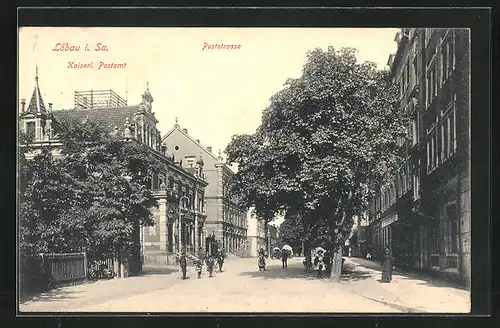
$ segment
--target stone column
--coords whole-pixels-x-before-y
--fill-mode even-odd
[[[167,251],[168,236],[167,221],[167,203],[166,198],[161,198],[158,200],[159,208],[158,212],[159,214],[159,228],[160,250],[163,251]]]

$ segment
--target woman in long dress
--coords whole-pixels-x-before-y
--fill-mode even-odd
[[[388,247],[387,249],[386,247],[384,257],[382,261],[382,277],[381,282],[384,283],[390,283],[392,280],[392,273],[394,265],[394,259]]]

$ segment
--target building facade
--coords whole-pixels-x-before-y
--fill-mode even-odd
[[[279,242],[279,240],[278,227],[275,226],[271,224],[268,224],[268,237],[271,251],[274,247],[280,247]]]
[[[266,224],[264,220],[259,220],[250,210],[247,215],[248,228],[247,233],[248,231],[247,241],[248,239],[248,256],[253,257],[257,257],[260,249],[264,249],[264,250],[269,252],[275,247],[280,247],[279,243],[278,228],[275,226],[270,224]]]
[[[249,211],[247,215],[248,228],[247,233],[248,255],[251,257],[257,257],[260,249],[268,250],[267,249],[266,230],[266,226],[264,220],[259,220]]]
[[[207,236],[213,236],[222,243],[222,246],[227,252],[242,256],[246,255],[247,231],[247,210],[239,205],[239,200],[230,194],[229,189],[229,184],[230,180],[234,174],[230,168],[224,164],[220,152],[218,156],[213,155],[211,147],[205,147],[201,144],[199,139],[194,139],[188,133],[187,129],[182,129],[177,121],[174,126],[162,139],[162,144],[165,148],[167,152],[180,161],[184,162],[187,167],[194,166],[197,158],[202,158],[204,162],[204,174],[208,183],[205,194],[207,215],[205,224]]]
[[[390,246],[399,264],[434,271],[457,279],[470,288],[471,261],[470,256],[470,131],[469,77],[470,71],[470,38],[468,29],[425,29],[405,28],[396,34],[397,52],[389,57],[389,65],[395,82],[400,86],[401,111],[410,117],[408,128],[409,139],[400,141],[406,150],[406,157],[396,172],[387,172],[389,184],[378,192],[378,198],[371,204],[370,219],[371,245],[376,256],[386,246]]]
[[[25,100],[21,100],[20,130],[34,135],[34,146],[51,146],[57,154],[58,140],[58,131],[68,119],[99,121],[111,133],[141,144],[165,163],[166,170],[157,174],[151,174],[147,180],[146,188],[151,189],[158,202],[158,206],[153,210],[155,225],[151,227],[138,227],[134,234],[141,246],[140,251],[143,264],[158,263],[166,264],[168,260],[168,252],[178,252],[182,247],[190,252],[194,251],[204,238],[205,209],[204,198],[205,189],[208,184],[205,180],[203,172],[203,161],[197,159],[195,167],[183,167],[181,162],[177,162],[162,149],[160,141],[160,132],[156,127],[157,121],[152,106],[153,99],[148,88],[142,96],[142,102],[138,105],[128,106],[125,100],[110,90],[75,92],[75,105],[73,109],[63,110],[53,110],[51,103],[47,109],[43,101],[38,83],[38,73],[32,98],[27,108]]]

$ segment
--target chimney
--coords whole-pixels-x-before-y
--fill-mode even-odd
[[[188,132],[187,128],[183,128],[183,132],[187,134]]]
[[[22,112],[26,111],[25,110],[26,100],[25,99],[21,99]]]
[[[200,141],[199,139],[198,139],[196,139],[196,143],[198,143],[199,145]]]
[[[52,103],[48,103],[50,112],[52,112],[53,108],[53,104]]]
[[[212,152],[212,147],[210,146],[207,147],[208,152],[212,153],[210,152]]]

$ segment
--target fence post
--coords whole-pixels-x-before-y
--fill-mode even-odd
[[[84,271],[85,279],[89,278],[88,277],[88,271],[87,273],[88,268],[87,257],[86,252],[82,252],[84,256]]]

